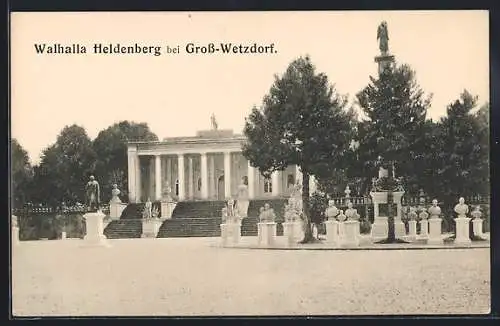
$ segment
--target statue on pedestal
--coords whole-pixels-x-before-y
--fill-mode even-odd
[[[469,211],[468,205],[465,204],[465,199],[462,197],[459,198],[459,203],[455,206],[454,211],[458,214],[458,218],[466,218],[466,215]]]
[[[353,206],[352,202],[349,201],[347,205],[348,205],[348,207],[346,211],[345,210],[345,215],[348,220],[359,220],[359,214],[358,214],[356,209],[353,208]]]
[[[265,213],[266,215],[265,209],[264,207],[260,207],[259,212],[259,222],[265,222],[266,218]]]
[[[439,218],[440,213],[441,215],[441,210],[439,206],[438,207],[438,202],[435,198],[432,202],[432,206],[428,209],[429,215],[430,213],[431,218]]]
[[[112,192],[112,197],[110,201],[110,203],[121,203],[121,201],[119,197],[120,191],[117,186],[117,184],[113,184],[111,194]]]
[[[148,198],[145,204],[143,214],[143,218],[148,219],[152,218],[152,201],[151,203],[150,198]]]
[[[276,217],[276,216],[273,209],[271,208],[269,203],[266,203],[262,209],[261,207],[260,218],[261,222],[274,222]]]
[[[95,212],[99,210],[100,198],[100,188],[99,183],[95,179],[93,175],[91,175],[87,184],[86,185],[85,189],[86,193],[86,200],[87,208],[89,212]]]
[[[387,25],[387,21],[383,21],[378,27],[377,32],[377,39],[379,42],[379,48],[382,55],[387,55],[389,51],[389,47],[388,43],[389,37]]]
[[[325,212],[325,215],[329,221],[334,221],[339,213],[339,212],[336,206],[335,205],[333,200],[329,200],[328,202],[328,206]]]
[[[232,217],[231,218],[235,216],[235,204],[233,199],[231,197],[227,202],[227,213],[228,217]]]
[[[162,196],[162,200],[167,202],[171,202],[172,200],[171,192],[171,188],[169,183],[168,180],[166,184],[163,188]]]

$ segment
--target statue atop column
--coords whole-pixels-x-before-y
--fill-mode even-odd
[[[99,210],[100,198],[100,188],[99,184],[93,175],[91,175],[88,182],[85,187],[87,208],[89,212],[95,212]]]
[[[388,43],[389,37],[387,25],[387,21],[383,21],[378,27],[377,32],[377,39],[379,42],[379,48],[381,52],[382,55],[385,56],[387,55],[389,51],[389,47]]]

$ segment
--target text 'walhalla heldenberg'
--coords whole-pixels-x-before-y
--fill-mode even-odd
[[[119,43],[111,44],[96,43],[91,46],[76,43],[74,44],[68,44],[54,43],[50,44],[44,43],[35,43],[34,48],[37,54],[117,54],[137,54],[159,56],[164,53],[169,54],[178,54],[182,51],[187,54],[237,54],[272,54],[277,53],[274,43],[263,45],[255,43],[246,44],[236,43],[208,43],[200,45],[193,43],[188,43],[182,47],[180,45],[170,46],[171,45],[161,46],[143,45],[136,43],[132,45],[123,45]]]

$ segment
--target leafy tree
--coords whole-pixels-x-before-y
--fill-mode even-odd
[[[128,185],[128,176],[127,141],[157,141],[158,137],[151,131],[146,123],[138,123],[126,121],[121,121],[101,131],[93,142],[93,148],[98,158],[96,168],[96,172],[100,177],[102,201],[108,201],[111,196],[112,185],[117,184],[123,197],[127,197]]]
[[[19,143],[16,139],[11,139],[10,146],[11,144],[11,181],[12,205],[15,207],[20,207],[29,200],[30,185],[33,177],[33,169],[30,163],[28,154],[24,148]]]
[[[243,154],[250,162],[252,166],[258,167],[261,174],[267,177],[274,171],[283,170],[290,165],[298,165],[303,175],[302,186],[303,211],[305,237],[302,242],[314,241],[311,228],[309,197],[309,180],[311,175],[321,178],[331,175],[337,163],[341,163],[343,158],[349,147],[353,125],[353,113],[346,110],[346,98],[338,95],[329,83],[326,75],[322,73],[317,74],[309,57],[300,58],[293,61],[281,77],[275,75],[275,81],[268,93],[263,100],[263,104],[260,110],[254,107],[250,115],[246,118],[244,133],[247,139],[243,146]]]
[[[416,165],[420,164],[424,159],[421,154],[425,149],[422,135],[424,130],[427,110],[430,104],[431,97],[426,97],[416,81],[414,71],[407,65],[401,65],[389,69],[385,69],[379,74],[378,78],[370,77],[370,83],[357,94],[357,100],[367,119],[359,124],[359,157],[365,164],[362,172],[365,178],[370,178],[376,175],[376,169],[382,166],[389,170],[389,175],[386,186],[389,191],[388,196],[392,199],[392,192],[394,188],[393,169],[397,168],[398,175],[405,177],[407,182],[412,174]],[[394,227],[394,216],[389,215],[389,234],[387,242],[395,242]]]
[[[471,112],[477,105],[477,97],[464,90],[458,99],[449,105],[447,109],[447,116],[440,120],[442,145],[438,162],[435,162],[439,168],[436,177],[440,184],[439,188],[440,194],[449,202],[456,201],[458,197],[478,194],[489,194],[489,126],[488,117],[489,106],[485,105],[475,113]]]
[[[57,206],[64,202],[71,204],[78,202],[83,202],[85,198],[84,191],[85,183],[89,175],[95,172],[96,156],[91,145],[91,141],[83,127],[75,125],[65,126],[58,136],[55,144],[51,145],[43,151],[42,159],[39,166],[35,168],[35,184],[34,188],[39,190],[35,196],[37,201],[45,203],[52,206]]]

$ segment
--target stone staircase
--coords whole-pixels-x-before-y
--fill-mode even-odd
[[[142,220],[138,219],[132,219],[123,219],[111,221],[104,230],[104,235],[109,239],[116,239],[137,238],[141,238],[142,232]]]
[[[131,203],[127,205],[127,206],[123,211],[120,217],[120,220],[129,219],[142,219],[142,213],[144,209],[145,205],[145,203]],[[160,213],[161,211],[161,202],[157,201],[156,201],[152,203],[152,209],[157,208]]]
[[[220,218],[222,209],[225,205],[225,201],[184,201],[178,203],[172,213],[172,219],[187,218]]]
[[[221,233],[220,230],[220,225],[222,221],[221,217],[213,218],[174,218],[166,220],[164,222],[161,226],[158,232],[157,238],[176,237],[219,237]]]

